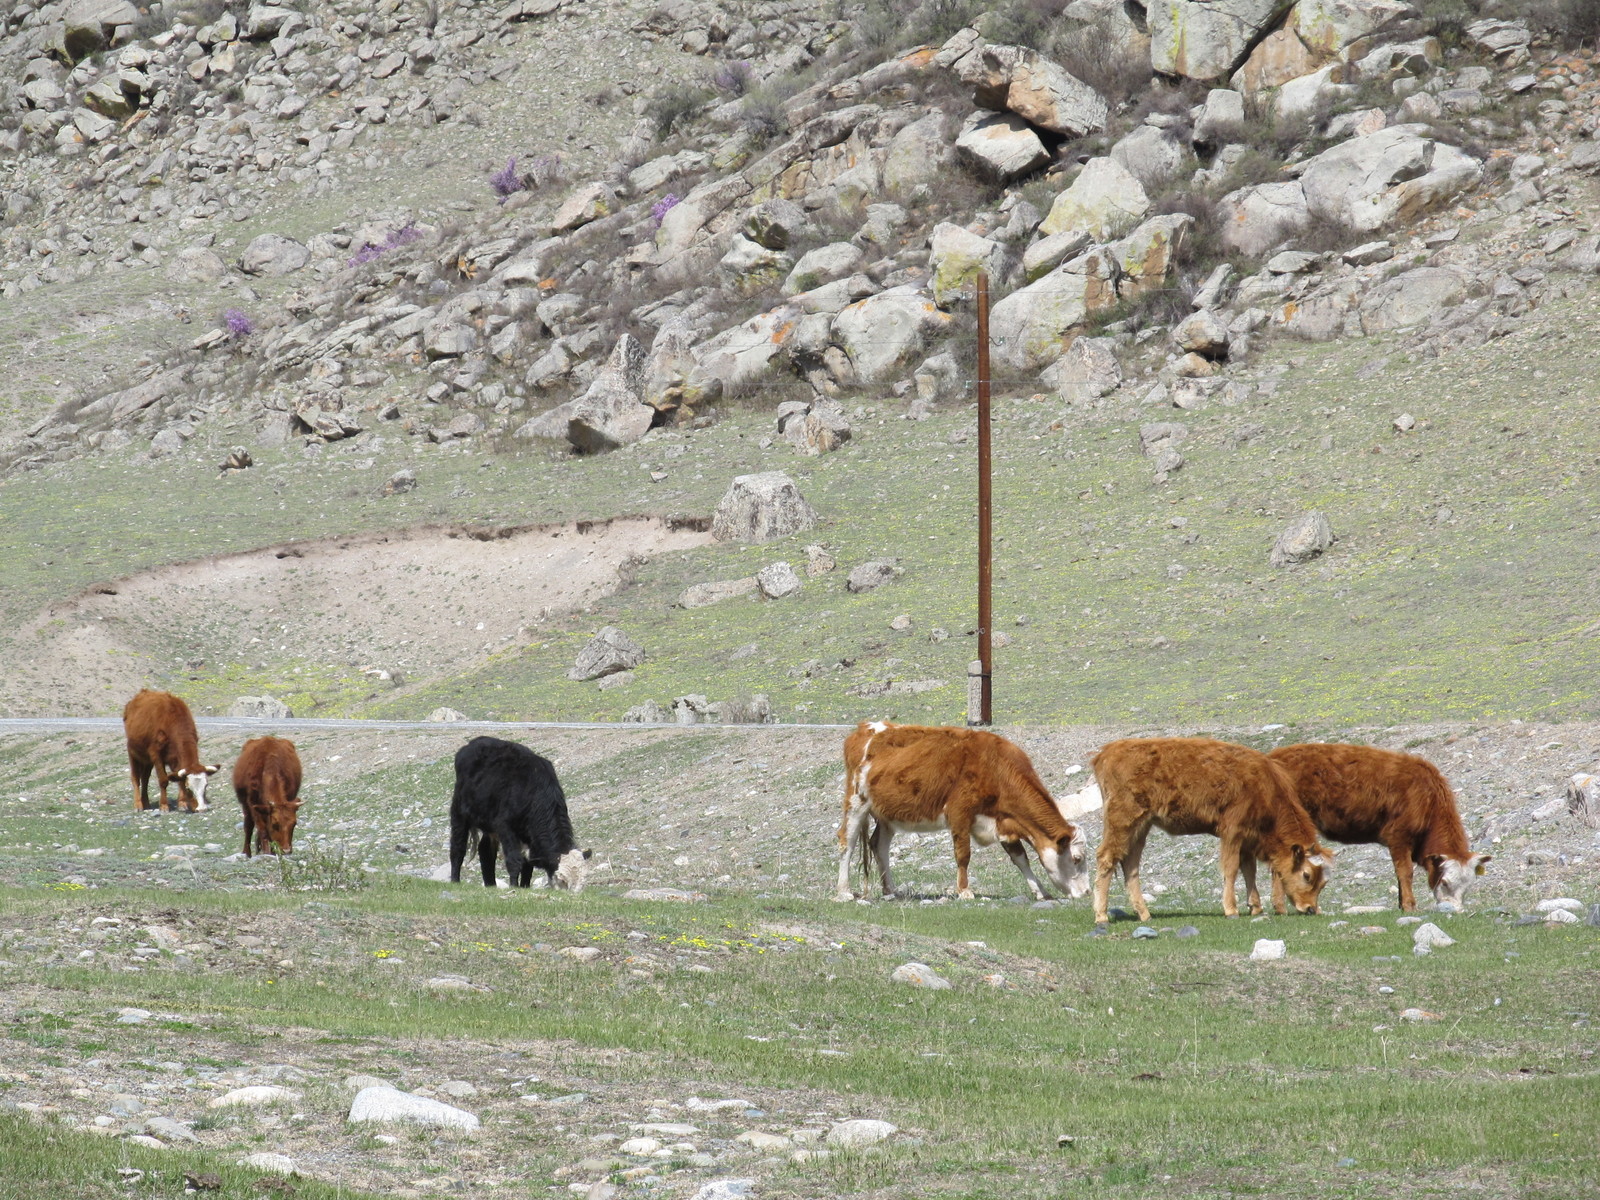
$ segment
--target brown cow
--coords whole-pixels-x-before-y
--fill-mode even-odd
[[[895,832],[950,830],[957,864],[957,891],[960,898],[973,898],[967,875],[973,839],[985,846],[1000,841],[1030,879],[1023,842],[1032,844],[1048,877],[1064,892],[1075,897],[1087,892],[1087,861],[1082,835],[1064,818],[1024,752],[1008,740],[987,731],[863,721],[845,742],[846,785],[843,818],[838,833],[840,856],[837,900],[853,899],[849,883],[851,852],[861,843],[864,869],[869,867],[868,846],[876,858],[885,896],[893,896],[889,849]],[[869,839],[866,826],[873,818],[877,822]]]
[[[232,773],[232,785],[243,811],[244,855],[252,856],[252,832],[255,838],[255,852],[292,853],[292,839],[301,801],[298,796],[302,778],[302,768],[294,744],[286,739],[268,736],[249,740],[244,744]]]
[[[1316,827],[1297,800],[1289,773],[1256,750],[1207,738],[1153,738],[1115,740],[1101,749],[1092,764],[1105,800],[1104,830],[1099,848],[1094,904],[1096,922],[1107,922],[1110,881],[1120,862],[1130,898],[1141,919],[1151,918],[1139,887],[1139,861],[1152,824],[1173,835],[1210,833],[1220,838],[1224,914],[1236,917],[1235,876],[1243,870],[1251,914],[1262,913],[1256,882],[1256,858],[1265,858],[1272,872],[1274,909],[1283,914],[1285,892],[1300,912],[1315,913],[1330,854],[1318,844]]]
[[[1342,843],[1379,843],[1388,847],[1396,874],[1401,908],[1409,912],[1416,907],[1412,881],[1416,863],[1425,864],[1436,902],[1460,907],[1467,886],[1492,858],[1488,855],[1472,853],[1450,786],[1435,765],[1420,757],[1373,747],[1343,744],[1312,743],[1279,747],[1268,754],[1291,774],[1300,800],[1321,833]]]
[[[220,769],[220,765],[203,766],[198,755],[198,735],[192,714],[182,699],[168,692],[142,689],[126,704],[123,715],[137,812],[149,808],[148,783],[153,768],[161,789],[160,811],[169,812],[168,783],[175,778],[179,785],[178,806],[194,813],[209,809],[204,796],[209,777]]]

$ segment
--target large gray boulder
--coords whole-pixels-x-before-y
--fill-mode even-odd
[[[577,681],[588,681],[635,668],[644,662],[646,655],[645,650],[617,627],[607,626],[599,630],[592,640],[581,649],[572,668],[567,673],[567,678]]]
[[[1290,22],[1295,34],[1308,49],[1325,57],[1336,56],[1359,41],[1418,14],[1417,6],[1402,0],[1297,0]]]
[[[936,225],[931,235],[929,265],[933,272],[932,289],[935,302],[943,308],[954,302],[970,303],[976,297],[976,279],[981,272],[987,274],[991,290],[1001,281],[1007,255],[1000,244],[958,225],[946,222]]]
[[[1105,100],[1092,88],[1037,51],[1024,46],[989,44],[978,39],[950,65],[955,76],[972,88],[975,102],[981,107],[1014,113],[1034,126],[1068,137],[1078,137],[1104,128],[1109,110]]]
[[[760,314],[739,325],[712,336],[695,351],[693,364],[684,383],[684,396],[691,404],[729,392],[744,392],[761,383],[778,367],[788,361],[788,351],[802,314],[796,306],[786,304]]]
[[[1144,221],[1125,237],[1108,244],[1107,249],[1115,256],[1123,276],[1119,284],[1119,294],[1125,299],[1150,289],[1164,286],[1193,229],[1195,218],[1186,212],[1155,216]]]
[[[1295,565],[1312,559],[1331,547],[1336,539],[1330,524],[1322,513],[1314,511],[1295,519],[1275,540],[1271,555],[1271,564],[1276,567]]]
[[[883,558],[869,560],[852,569],[847,577],[846,584],[847,591],[857,594],[872,590],[894,579],[903,573],[896,558]]]
[[[644,402],[646,379],[646,352],[632,335],[622,334],[608,360],[582,395],[571,404],[566,435],[571,444],[582,453],[599,453],[636,442],[650,430],[656,411]]]
[[[1371,335],[1422,324],[1438,313],[1461,303],[1469,294],[1470,280],[1462,274],[1448,267],[1420,267],[1395,276],[1372,289],[1361,302],[1361,326],[1364,333]]]
[[[1070,403],[1079,404],[1096,400],[1115,390],[1122,383],[1122,371],[1116,353],[1114,339],[1081,336],[1074,339],[1060,358],[1042,373],[1041,380]]]
[[[954,152],[950,135],[950,121],[942,111],[937,109],[901,129],[890,142],[881,172],[884,189],[888,194],[912,197],[938,182],[949,170]]]
[[[109,44],[119,26],[133,26],[139,19],[139,10],[128,0],[71,0],[62,12],[62,47],[70,61],[75,62]]]
[[[847,306],[833,318],[832,333],[835,340],[844,351],[859,382],[870,385],[891,381],[906,361],[923,353],[928,338],[945,330],[953,318],[939,310],[928,295],[914,287],[907,285],[889,289]]]
[[[1299,181],[1309,214],[1356,233],[1369,233],[1414,220],[1423,213],[1446,202],[1479,182],[1482,176],[1482,163],[1470,154],[1425,136],[1428,127],[1418,124],[1400,124],[1338,144],[1309,161]]]
[[[803,498],[793,480],[781,471],[736,476],[715,510],[710,531],[714,539],[720,541],[765,542],[814,527],[818,519],[815,510]]]
[[[826,283],[850,276],[856,272],[864,262],[865,254],[860,248],[849,242],[839,242],[825,245],[806,252],[797,260],[782,286],[783,295],[791,296],[812,290]]]
[[[955,151],[975,171],[1002,184],[1035,170],[1049,162],[1051,156],[1038,135],[1026,121],[1012,114],[991,114],[978,109],[967,118],[955,143]]]
[[[1081,328],[1091,313],[1114,305],[1118,300],[1117,283],[1121,271],[1114,256],[1103,248],[1097,248],[997,302],[991,312],[991,336],[997,360],[1018,371],[1037,371],[1060,357],[1071,336]]]
[[[1133,229],[1149,211],[1150,203],[1147,193],[1136,177],[1121,163],[1110,157],[1098,157],[1088,161],[1070,186],[1057,197],[1038,230],[1047,235],[1082,229],[1101,242],[1117,238]]]
[[[1303,233],[1309,228],[1311,219],[1305,194],[1299,180],[1255,185],[1239,189],[1224,196],[1217,206],[1216,219],[1225,247],[1250,257],[1259,257],[1287,240]]]
[[[1206,81],[1223,78],[1243,63],[1254,45],[1290,8],[1293,0],[1162,0],[1147,7],[1148,22],[1151,39],[1151,66],[1159,73]]]
[[[1112,146],[1110,156],[1137,179],[1146,192],[1157,192],[1193,169],[1194,156],[1189,146],[1169,130],[1146,124],[1136,128]]]
[[[281,276],[303,268],[310,261],[310,251],[306,246],[284,235],[267,233],[259,235],[248,244],[239,261],[239,267],[244,273],[252,275]]]

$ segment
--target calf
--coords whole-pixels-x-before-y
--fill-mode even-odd
[[[455,754],[455,786],[451,805],[450,880],[457,883],[470,840],[475,841],[485,886],[495,887],[495,854],[502,849],[511,886],[529,887],[534,867],[545,870],[549,883],[578,892],[584,885],[592,851],[576,849],[564,794],[551,763],[522,745],[483,735],[470,742]]]
[[[1319,830],[1329,838],[1342,843],[1380,843],[1388,848],[1396,874],[1401,909],[1414,910],[1413,876],[1416,863],[1426,865],[1429,884],[1437,902],[1461,906],[1465,890],[1475,876],[1483,874],[1490,855],[1472,854],[1451,788],[1437,768],[1421,757],[1367,746],[1315,743],[1279,747],[1268,756],[1286,769],[1293,780],[1299,798]]]
[[[1315,913],[1329,855],[1317,842],[1317,830],[1296,797],[1289,773],[1258,751],[1206,738],[1154,738],[1115,740],[1101,749],[1092,764],[1104,797],[1105,813],[1094,898],[1096,922],[1107,922],[1110,880],[1120,862],[1131,901],[1142,920],[1151,916],[1139,888],[1139,861],[1152,824],[1174,835],[1209,833],[1220,838],[1224,914],[1236,917],[1235,876],[1244,872],[1251,914],[1263,911],[1256,885],[1256,858],[1265,858],[1272,872],[1274,910],[1285,913],[1284,892],[1300,912]]]
[[[986,846],[999,840],[1039,896],[1043,893],[1028,867],[1024,841],[1033,846],[1047,875],[1064,892],[1075,897],[1087,892],[1087,864],[1083,838],[1059,810],[1025,753],[1008,740],[988,731],[864,722],[845,740],[846,783],[843,818],[837,835],[840,851],[837,899],[850,900],[850,859],[855,846],[861,845],[864,877],[875,856],[884,895],[893,896],[889,849],[895,832],[950,830],[957,866],[957,893],[962,898],[973,898],[967,874],[973,839]],[[868,821],[877,821],[867,837]]]
[[[243,811],[244,855],[252,856],[252,832],[255,852],[292,853],[292,839],[301,801],[298,796],[302,778],[302,768],[294,744],[288,740],[270,736],[248,740],[242,748],[232,773],[232,785]]]
[[[176,779],[179,786],[179,806],[193,812],[208,810],[205,793],[209,777],[220,769],[220,765],[203,766],[198,755],[198,734],[192,714],[183,700],[170,693],[142,688],[125,706],[123,716],[137,812],[149,808],[148,785],[153,768],[160,786],[160,811],[169,812],[168,781]]]

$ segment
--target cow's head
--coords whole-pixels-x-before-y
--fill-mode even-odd
[[[1041,864],[1057,887],[1072,898],[1082,897],[1089,889],[1089,868],[1086,840],[1081,829],[1069,826],[1071,832],[1057,840],[1054,846],[1045,846],[1040,852]]]
[[[191,805],[191,811],[205,811],[209,808],[204,797],[210,776],[220,770],[220,764],[208,766],[202,766],[199,770],[193,771],[179,770],[176,775],[182,796],[188,797]]]
[[[588,873],[592,850],[583,850],[573,849],[560,856],[554,875],[554,883],[556,887],[567,889],[575,893],[580,892],[585,885]]]
[[[1464,893],[1475,877],[1485,873],[1486,864],[1491,861],[1491,856],[1483,854],[1469,855],[1465,860],[1453,859],[1439,854],[1427,855],[1425,861],[1430,887],[1438,904],[1452,904],[1458,908],[1463,907]]]
[[[262,824],[268,846],[280,854],[292,853],[292,841],[301,800],[297,800],[273,804],[265,814],[265,819]]]
[[[1273,865],[1289,902],[1299,912],[1311,915],[1318,914],[1318,897],[1327,881],[1327,868],[1331,863],[1332,853],[1319,845],[1306,846],[1294,843],[1290,848],[1289,854]]]

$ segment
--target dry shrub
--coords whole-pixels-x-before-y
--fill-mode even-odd
[[[1128,45],[1120,44],[1106,27],[1099,25],[1083,25],[1060,34],[1054,39],[1053,52],[1056,59],[1065,70],[1100,94],[1115,112],[1148,92],[1154,77],[1148,54],[1141,54]]]

